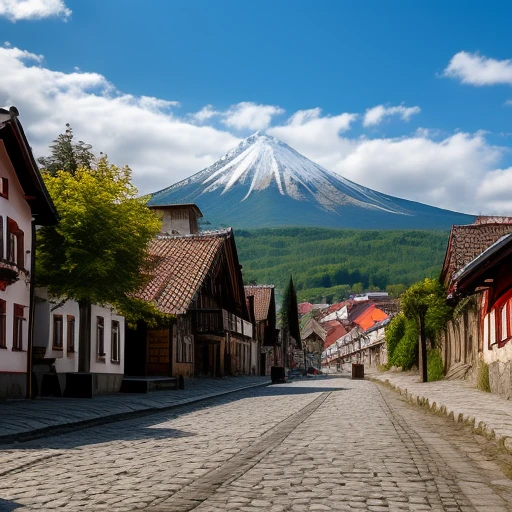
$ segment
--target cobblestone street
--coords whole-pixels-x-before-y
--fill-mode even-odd
[[[375,383],[332,377],[254,389],[156,414],[23,443],[3,446],[0,452],[0,510],[85,510],[177,512],[182,511],[312,511],[365,510],[372,511],[415,510],[504,512],[512,510],[512,457],[463,427],[405,402],[397,393]]]

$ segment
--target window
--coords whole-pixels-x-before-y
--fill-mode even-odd
[[[97,354],[98,358],[105,358],[104,343],[104,317],[97,316],[96,336],[97,350]]]
[[[6,348],[6,301],[0,299],[0,348]]]
[[[178,349],[177,360],[180,362],[192,362],[192,346],[193,348],[192,340],[192,336],[188,335],[184,335],[178,342]]]
[[[62,315],[53,315],[53,350],[63,350],[63,319]]]
[[[4,257],[4,235],[3,237],[4,229],[3,216],[0,216],[0,259],[3,259]]]
[[[23,350],[23,333],[24,311],[24,306],[16,304],[14,304],[14,313],[13,346],[13,350],[19,351]]]
[[[116,363],[120,362],[120,326],[118,321],[112,321],[111,334],[111,361]]]
[[[10,262],[16,265],[21,269],[25,269],[24,235],[24,231],[20,230],[17,224],[13,219],[7,218],[7,255],[6,259]]]
[[[75,352],[75,317],[71,315],[67,315],[67,353],[71,353]]]
[[[8,199],[8,179],[4,177],[0,178],[0,197],[4,197],[4,198]]]

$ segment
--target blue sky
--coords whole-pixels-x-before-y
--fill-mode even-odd
[[[44,153],[49,142],[70,122],[79,138],[108,153],[113,162],[132,166],[135,182],[143,193],[166,186],[208,165],[255,129],[265,129],[321,165],[361,184],[397,196],[471,213],[512,214],[512,103],[512,39],[510,28],[512,6],[509,2],[439,1],[421,2],[263,1],[257,2],[190,0],[75,0],[0,0],[0,33],[7,44],[0,49],[0,63],[7,78],[0,86],[0,104],[16,104],[36,154]]]

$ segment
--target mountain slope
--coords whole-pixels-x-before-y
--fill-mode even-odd
[[[216,226],[225,224],[237,227],[309,226],[366,228],[376,229],[415,228],[432,229],[447,228],[454,224],[472,223],[474,217],[389,196],[359,185],[325,169],[305,157],[286,144],[270,136],[257,133],[244,140],[235,148],[209,167],[190,177],[151,195],[150,205],[158,205],[182,203],[196,203],[204,213],[205,220]]]

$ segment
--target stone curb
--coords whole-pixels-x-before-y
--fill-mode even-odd
[[[268,386],[272,383],[268,380],[267,382],[249,385],[219,392],[186,399],[177,403],[161,406],[149,407],[145,409],[129,411],[85,420],[81,420],[64,424],[54,425],[19,433],[0,436],[0,445],[16,443],[21,443],[57,434],[63,434],[92,427],[104,425],[110,423],[147,416],[154,414],[220,397],[241,391]]]
[[[504,451],[512,454],[512,437],[504,436],[496,433],[494,429],[484,421],[479,421],[477,425],[475,417],[462,412],[457,411],[452,408],[448,409],[446,405],[438,405],[435,401],[431,403],[427,397],[410,393],[407,389],[391,383],[389,379],[383,380],[373,377],[367,377],[373,382],[378,383],[389,387],[404,397],[410,403],[425,408],[431,412],[448,418],[455,422],[469,426],[474,433],[481,435],[490,440],[495,440]]]

